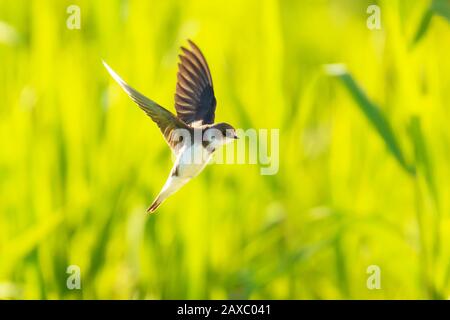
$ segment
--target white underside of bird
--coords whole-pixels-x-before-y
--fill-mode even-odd
[[[210,160],[212,155],[206,148],[204,148],[202,143],[198,142],[188,146],[183,146],[178,155],[166,182],[148,210],[150,212],[155,211],[164,200],[177,191],[188,182],[199,174],[203,170]]]

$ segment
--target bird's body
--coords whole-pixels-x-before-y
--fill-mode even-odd
[[[160,193],[149,208],[150,211],[157,208],[161,204],[163,200],[167,198],[178,190],[193,178],[197,176],[205,167],[211,158],[212,154],[205,148],[201,142],[197,142],[192,145],[185,146],[180,150],[180,154],[178,155],[171,171]]]
[[[124,81],[105,63],[104,64],[111,75],[121,86],[134,102],[157,123],[167,142],[177,157],[167,180],[162,189],[147,211],[154,212],[164,200],[177,191],[205,168],[216,148],[237,138],[233,127],[225,123],[214,124],[214,115],[216,104],[209,68],[204,57],[196,45],[189,41],[192,50],[182,48],[184,55],[180,55],[180,60],[175,99],[176,116],[153,101],[149,99],[131,87]]]

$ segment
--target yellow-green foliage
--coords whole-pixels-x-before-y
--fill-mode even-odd
[[[381,9],[381,30],[369,30],[366,25],[368,1],[293,1],[286,0],[176,1],[0,0],[0,298],[88,299],[241,298],[321,298],[447,298],[450,294],[450,165],[449,103],[450,99],[450,35],[445,1],[376,0]],[[148,216],[144,212],[163,184],[172,165],[170,152],[157,128],[111,79],[100,62],[103,58],[130,84],[173,112],[178,52],[190,37],[204,51],[211,69],[218,103],[216,118],[240,128],[280,128],[280,170],[276,176],[262,176],[257,165],[212,165],[162,205],[155,215]],[[68,30],[66,8],[73,3],[81,7],[81,30]],[[81,267],[81,290],[68,290],[66,269],[70,264]],[[381,269],[381,290],[367,290],[367,266],[378,265]],[[324,70],[323,65],[344,62],[349,73],[332,78]]]

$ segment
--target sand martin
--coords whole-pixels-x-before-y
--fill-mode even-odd
[[[188,40],[191,49],[181,47],[182,52],[179,56],[180,60],[178,67],[175,101],[176,116],[172,113],[155,102],[146,97],[130,86],[114,71],[104,62],[103,63],[110,74],[135,103],[157,124],[169,146],[175,154],[176,159],[168,178],[162,189],[147,211],[154,212],[161,204],[167,198],[200,173],[208,162],[216,148],[237,139],[235,129],[227,123],[214,123],[216,103],[211,75],[207,62],[200,50],[192,41]]]

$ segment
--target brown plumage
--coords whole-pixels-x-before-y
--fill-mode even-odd
[[[104,64],[111,75],[119,84],[128,95],[159,127],[166,141],[171,148],[171,149],[175,151],[179,149],[178,145],[180,141],[175,133],[175,129],[185,129],[190,131],[193,129],[169,111],[150,99],[146,97],[123,81],[105,62]]]
[[[180,58],[179,68],[177,76],[178,81],[176,86],[175,101],[175,106],[178,118],[185,122],[186,124],[194,126],[199,126],[203,124],[210,124],[214,123],[216,103],[210,71],[205,58],[197,46],[193,42],[189,40],[191,50],[182,47],[183,54],[179,56]]]

